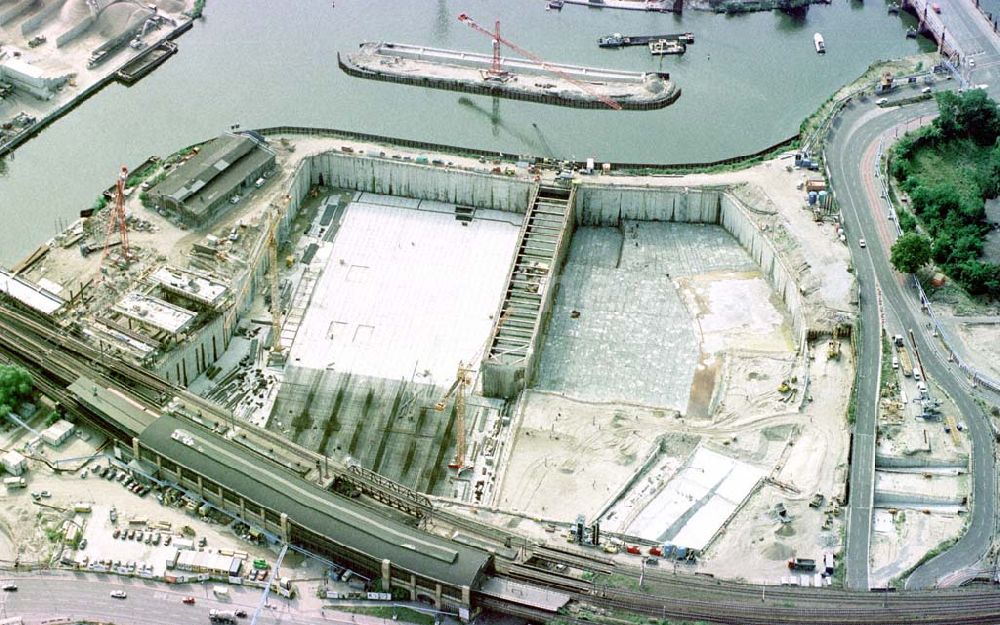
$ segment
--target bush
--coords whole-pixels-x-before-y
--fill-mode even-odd
[[[30,398],[33,389],[31,377],[25,369],[14,366],[0,365],[0,417],[6,417],[16,406]]]

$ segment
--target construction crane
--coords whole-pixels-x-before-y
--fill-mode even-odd
[[[530,52],[500,35],[500,23],[497,19],[493,32],[483,27],[467,14],[463,13],[458,16],[458,20],[469,26],[474,30],[490,37],[493,43],[493,53],[491,66],[487,73],[487,78],[495,80],[504,80],[511,74],[502,69],[500,53],[500,45],[503,44],[581,89],[602,102],[612,109],[621,110],[622,106],[614,100],[596,91],[587,84],[576,79]]]
[[[277,204],[272,204],[268,227],[268,247],[270,270],[270,309],[272,321],[271,362],[279,365],[284,359],[283,347],[280,340],[282,323],[278,267],[278,236],[277,231],[282,213]],[[286,204],[289,199],[286,195]]]
[[[122,166],[117,180],[114,200],[114,204],[110,209],[103,246],[100,266],[103,267],[112,246],[112,238],[116,229],[118,230],[123,262],[127,265],[132,259],[128,241],[127,227],[124,208],[125,196],[125,186],[128,175],[128,170],[126,166]]]
[[[459,362],[458,371],[455,381],[445,395],[434,406],[436,411],[443,412],[449,400],[454,394],[455,398],[456,438],[456,454],[454,460],[447,466],[460,472],[466,467],[465,459],[466,447],[465,418],[465,391],[471,380],[472,369]]]

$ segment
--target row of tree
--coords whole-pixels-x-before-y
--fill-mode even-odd
[[[906,232],[893,246],[891,260],[898,270],[909,273],[915,272],[932,260],[971,294],[1000,298],[1000,263],[981,260],[985,238],[991,227],[986,221],[985,200],[1000,193],[1000,115],[996,103],[982,90],[976,89],[962,94],[942,92],[937,95],[939,115],[932,123],[900,140],[894,149],[891,172],[910,197],[913,210],[923,226],[927,236],[917,233],[917,220],[905,212],[900,215],[900,226]],[[950,162],[952,175],[942,176],[940,171],[930,171],[922,156]]]

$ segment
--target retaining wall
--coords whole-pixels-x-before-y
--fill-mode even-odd
[[[319,184],[321,174],[325,185],[370,192],[444,202],[459,205],[521,213],[526,211],[533,186],[530,181],[476,172],[448,169],[438,166],[374,157],[328,152],[310,158],[313,184]]]
[[[71,42],[88,31],[94,25],[95,21],[94,17],[88,16],[66,31],[57,36],[56,41],[56,47],[59,48]]]
[[[29,11],[37,5],[40,0],[23,0],[16,4],[0,15],[0,25],[4,25],[17,18]]]
[[[22,35],[26,36],[40,29],[43,24],[62,8],[67,0],[52,0],[35,15],[23,22],[21,28]]]

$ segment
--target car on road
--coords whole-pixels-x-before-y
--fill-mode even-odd
[[[924,87],[921,91],[922,93],[927,94],[931,93],[932,92],[932,88],[928,86],[929,87]]]
[[[859,241],[859,245],[861,248],[865,248],[866,246],[866,242],[864,238],[860,238]]]
[[[883,98],[876,99],[875,103],[876,105],[881,106],[887,103],[888,102],[888,98]]]
[[[118,599],[126,599],[127,595],[126,591],[120,590],[115,590],[110,593],[110,597]]]
[[[194,597],[192,596],[187,596],[182,599],[182,603],[189,605],[193,605],[196,601]]]
[[[976,63],[975,64],[975,59],[970,59],[972,58],[968,59],[968,63],[969,67],[975,67]]]
[[[235,615],[239,618],[245,618],[247,617],[247,613],[245,610],[241,609],[237,609],[236,611],[235,609]]]
[[[10,592],[17,591],[18,588],[16,584],[12,583],[7,583],[2,586],[2,590],[6,592]]]

